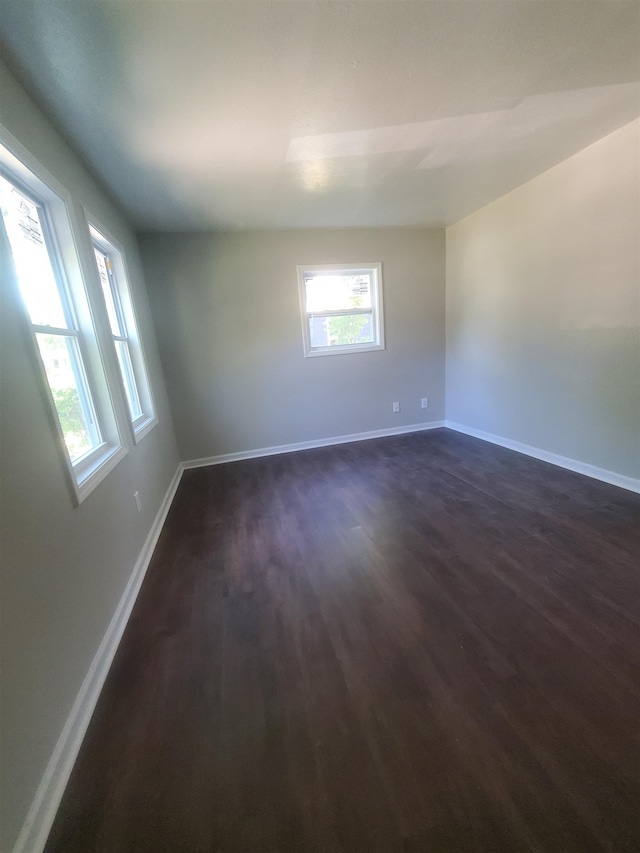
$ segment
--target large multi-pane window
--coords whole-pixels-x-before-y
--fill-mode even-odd
[[[306,356],[316,356],[384,349],[384,337],[383,330],[381,265],[377,263],[361,265],[298,266],[298,274],[303,326],[303,337]]]
[[[93,250],[107,313],[132,427],[136,440],[146,433],[156,421],[144,359],[141,347],[122,254],[105,234],[90,223]]]
[[[85,280],[69,213],[69,201],[62,188],[54,190],[7,149],[0,145],[0,204],[2,229],[11,255],[16,287],[24,307],[34,343],[34,368],[41,374],[54,417],[52,421],[59,436],[63,460],[69,472],[75,498],[80,503],[127,452],[122,443],[94,322],[94,318],[85,287]]]

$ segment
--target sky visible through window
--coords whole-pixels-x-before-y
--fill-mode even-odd
[[[0,205],[5,226],[11,247],[20,288],[32,322],[37,325],[45,325],[61,328],[68,328],[45,242],[40,219],[40,212],[36,204],[26,198],[5,179],[0,175]]]
[[[354,308],[371,309],[371,288],[370,277],[367,273],[357,275],[329,275],[305,276],[306,298],[307,313],[348,310]]]

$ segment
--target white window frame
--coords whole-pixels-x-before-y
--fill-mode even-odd
[[[158,422],[150,384],[148,371],[129,283],[129,278],[124,249],[90,212],[84,210],[91,239],[93,267],[98,278],[97,285],[104,303],[104,297],[93,250],[95,247],[108,258],[111,266],[110,284],[121,331],[121,335],[115,335],[109,323],[109,332],[114,345],[114,353],[118,342],[124,342],[128,350],[133,376],[133,382],[141,409],[141,415],[133,417],[128,401],[125,379],[118,363],[118,375],[121,381],[127,415],[134,442],[139,443],[153,428]]]
[[[76,240],[79,229],[73,213],[73,202],[69,193],[6,129],[0,126],[0,173],[42,211],[42,224],[51,265],[65,313],[73,322],[73,329],[52,331],[69,335],[77,340],[86,387],[101,439],[100,443],[78,459],[72,461],[66,445],[56,406],[37,342],[36,333],[49,332],[51,327],[36,326],[32,323],[17,281],[11,282],[17,289],[27,331],[33,346],[34,363],[43,394],[47,400],[60,454],[68,477],[74,502],[79,506],[128,452],[121,438],[96,327]]]
[[[332,264],[316,265],[298,265],[297,270],[303,337],[304,353],[306,358],[322,356],[351,354],[381,350],[385,350],[384,329],[382,263],[377,262],[367,263]],[[338,311],[312,312],[307,311],[305,276],[321,276],[325,274],[342,274],[348,275],[369,274],[371,283],[371,309],[358,309]],[[359,313],[371,315],[374,334],[374,341],[357,344],[312,347],[311,342],[309,322],[310,317],[351,315]]]

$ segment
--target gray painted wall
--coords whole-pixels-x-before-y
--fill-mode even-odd
[[[447,419],[631,477],[640,477],[640,262],[638,236],[640,232],[639,121],[634,121],[447,230]]]
[[[373,230],[310,230],[208,234],[145,235],[140,242],[181,455],[186,460],[443,419],[444,415],[444,230],[377,229]],[[377,262],[383,265],[386,350],[304,359],[296,264]],[[401,413],[392,414],[392,401],[401,401]],[[420,398],[429,397],[429,409],[420,409]]]
[[[442,230],[382,229],[148,235],[139,239],[183,460],[443,419],[444,413],[445,238]],[[640,476],[638,189],[638,122],[622,129],[447,230],[447,418],[631,476]],[[12,847],[73,702],[123,590],[179,460],[135,242],[125,223],[56,133],[0,66],[3,123],[72,193],[76,205],[86,205],[125,247],[160,423],[78,508],[73,507],[21,319],[10,293],[2,293],[2,509],[2,802],[0,850]],[[295,265],[371,261],[383,263],[387,350],[339,357],[304,359]],[[143,499],[143,514],[136,514],[132,493],[139,489]],[[403,405],[399,416],[390,411],[394,399]],[[423,396],[429,396],[429,410],[419,409]]]
[[[178,455],[135,242],[126,224],[52,128],[0,64],[3,125],[72,193],[75,206],[86,205],[124,246],[159,419],[158,425],[134,448],[129,440],[129,453],[79,508],[74,506],[45,401],[38,383],[30,340],[5,268],[2,277],[1,425],[2,437],[0,451],[2,573],[1,577],[2,767],[0,851],[11,850],[79,689],[111,619],[178,464]],[[132,494],[139,489],[144,505],[139,515]]]

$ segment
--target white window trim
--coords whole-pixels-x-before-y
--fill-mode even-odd
[[[78,319],[81,334],[86,344],[88,337],[91,351],[85,365],[90,390],[105,441],[72,463],[66,444],[32,324],[16,280],[17,297],[21,306],[25,332],[30,340],[34,366],[38,375],[40,388],[48,404],[50,420],[57,437],[57,445],[71,489],[72,497],[76,505],[82,503],[128,452],[122,441],[98,332],[77,241],[79,230],[70,193],[4,126],[0,125],[0,169],[7,179],[33,197],[43,206],[60,262],[64,268],[66,279],[75,279],[75,285],[70,284],[75,311],[81,315]],[[82,306],[73,295],[76,289],[82,289]]]
[[[127,338],[131,346],[131,357],[136,387],[143,413],[135,419],[131,418],[119,366],[117,372],[124,399],[124,404],[133,440],[136,445],[157,425],[158,421],[144,349],[140,335],[137,314],[131,290],[130,279],[124,248],[86,207],[84,213],[91,241],[92,273],[95,269],[96,286],[102,298],[102,290],[93,252],[93,245],[98,246],[112,261],[121,306],[127,331]],[[113,336],[108,323],[109,335],[113,344]]]
[[[313,265],[297,265],[297,273],[302,324],[304,353],[306,358],[324,356],[331,356],[385,350],[383,300],[382,264],[378,262],[372,263],[356,263]],[[340,346],[312,347],[311,343],[306,300],[305,275],[326,273],[327,272],[341,272],[352,274],[359,272],[371,274],[372,290],[372,318],[374,326],[375,342]],[[350,311],[345,313],[360,313]]]

